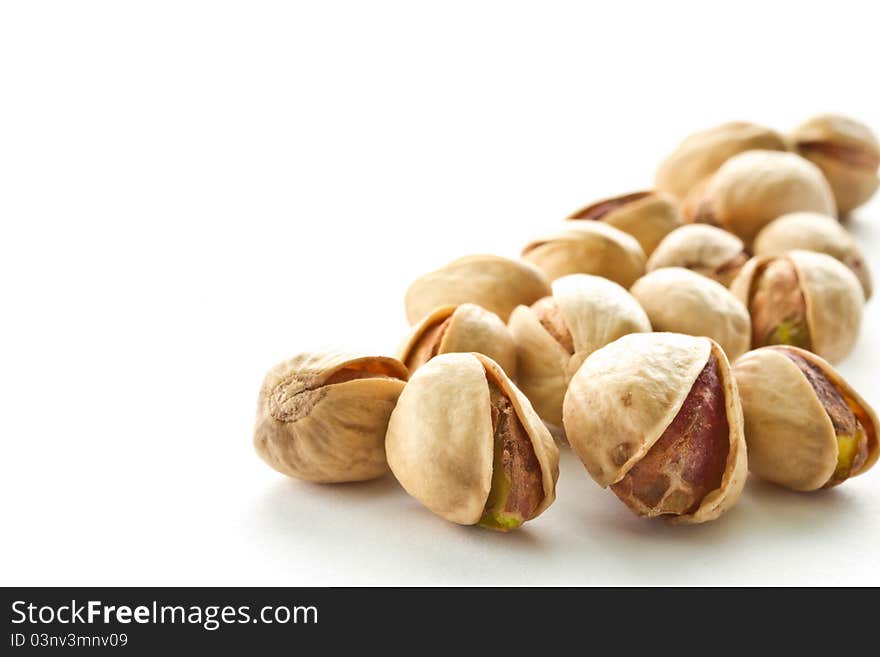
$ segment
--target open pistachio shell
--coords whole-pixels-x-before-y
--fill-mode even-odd
[[[879,187],[878,170],[880,163],[880,142],[868,126],[845,116],[830,114],[823,114],[810,119],[796,128],[790,136],[797,152],[818,166],[831,185],[839,212],[845,214],[868,201]]]
[[[668,192],[683,200],[696,185],[716,172],[726,160],[742,152],[756,149],[785,151],[787,147],[783,136],[768,128],[751,123],[738,121],[726,123],[690,135],[661,163],[656,174],[655,183],[656,189]]]
[[[595,350],[629,333],[651,331],[651,326],[644,311],[630,294],[618,284],[600,277],[583,274],[574,274],[557,279],[552,283],[553,296],[530,307],[520,305],[511,315],[509,326],[517,347],[518,359],[518,384],[542,419],[549,423],[561,426],[563,398],[571,377],[586,357]],[[548,312],[555,314],[556,318],[548,316]]]
[[[415,324],[436,308],[441,306],[474,303],[498,315],[503,321],[507,320],[511,311],[519,304],[529,304],[550,293],[549,282],[539,269],[528,263],[492,255],[474,255],[457,259],[440,269],[422,276],[411,284],[406,294],[405,303],[407,318],[410,324]]]
[[[865,401],[826,361],[812,353],[795,347],[776,346],[754,350],[738,359],[733,369],[742,400],[750,470],[760,477],[795,490],[809,491],[842,483],[846,478],[864,473],[878,460],[878,421],[876,413]],[[858,431],[836,429],[846,421]]]
[[[625,232],[636,238],[646,255],[650,255],[662,239],[670,232],[683,224],[682,218],[676,198],[670,194],[654,191],[642,191],[602,200],[582,208],[568,217],[569,220],[600,220]]]
[[[387,473],[384,439],[390,415],[408,377],[407,369],[395,358],[328,352],[302,354],[281,363],[268,372],[260,389],[254,437],[254,447],[261,458],[273,468],[284,474],[304,480],[326,483],[368,480]]]
[[[445,353],[462,352],[479,352],[493,359],[513,379],[516,375],[516,346],[507,327],[498,316],[473,303],[438,307],[417,324],[405,341],[397,356],[412,373],[434,356]]]
[[[833,217],[809,212],[798,212],[785,215],[774,220],[760,231],[755,239],[753,247],[755,255],[779,255],[792,250],[804,250],[824,253],[833,257],[849,267],[860,281],[867,300],[872,294],[872,282],[871,275],[861,248],[853,236]]]
[[[675,230],[665,237],[648,259],[646,268],[648,272],[667,267],[683,267],[728,286],[749,258],[741,239],[725,230],[705,224],[689,224]]]
[[[751,337],[751,325],[747,308],[723,285],[684,268],[672,267],[659,269],[644,276],[635,283],[630,291],[644,309],[655,331],[683,333],[689,335],[710,337],[721,346],[731,362],[749,349]]]
[[[795,250],[779,256],[758,256],[749,261],[731,285],[730,291],[748,307],[752,321],[752,348],[776,344],[788,344],[805,348],[833,363],[842,360],[851,352],[858,338],[861,325],[864,297],[861,285],[850,269],[832,257],[822,253]],[[789,278],[768,279],[767,273],[782,264],[792,269]]]
[[[388,462],[395,476],[407,492],[439,516],[462,525],[483,524],[494,529],[511,529],[543,512],[555,500],[555,486],[558,475],[558,450],[549,433],[527,400],[494,361],[481,354],[447,353],[433,358],[416,372],[402,393],[390,420],[386,440]],[[502,519],[500,524],[487,523],[487,506],[503,496],[522,496],[525,491],[515,490],[517,480],[506,481],[507,491],[498,470],[521,457],[520,479],[532,477],[538,488],[536,503],[527,517]],[[505,442],[502,455],[496,443],[499,410],[493,406],[492,385],[507,406],[508,421],[518,424],[517,431],[526,444],[512,445]]]
[[[564,399],[563,416],[567,438],[594,480],[603,487],[610,486],[640,516],[662,515],[675,523],[697,523],[715,519],[736,502],[743,488],[747,467],[740,401],[727,359],[719,346],[708,338],[669,333],[629,334],[589,355],[573,378]],[[632,500],[633,491],[641,486],[643,502],[637,504]],[[684,507],[677,514],[663,510],[677,505]]]
[[[777,217],[794,211],[811,211],[827,214],[837,214],[832,191],[818,167],[796,154],[775,151],[755,150],[742,153],[727,160],[712,177],[706,186],[701,200],[695,207],[695,215],[685,218],[704,223],[709,223],[723,228],[739,236],[748,247],[760,229]]]
[[[551,281],[569,274],[582,273],[600,276],[611,280],[627,288],[644,273],[645,259],[644,252],[636,239],[625,232],[599,221],[568,221],[556,231],[527,244],[522,253],[522,257],[542,270]]]

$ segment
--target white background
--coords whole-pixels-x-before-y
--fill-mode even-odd
[[[805,496],[750,480],[739,506],[717,522],[685,529],[637,519],[610,493],[597,487],[570,453],[563,453],[558,501],[539,519],[510,536],[447,524],[406,496],[392,478],[359,485],[317,486],[286,479],[263,465],[250,446],[256,394],[266,368],[299,351],[333,343],[391,352],[406,331],[401,297],[412,278],[462,254],[492,251],[514,257],[523,243],[586,201],[650,186],[656,164],[688,132],[739,117],[786,129],[820,110],[848,112],[880,130],[876,5],[868,2],[521,3],[512,2],[375,3],[155,2],[6,2],[0,9],[0,264],[2,299],[0,354],[0,583],[7,585],[576,584],[880,584],[880,470],[828,491]],[[880,406],[877,298],[869,306],[857,350],[840,368],[872,404]],[[880,198],[851,224],[880,274]]]

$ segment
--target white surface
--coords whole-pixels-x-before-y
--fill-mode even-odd
[[[820,110],[844,111],[880,127],[875,3],[590,3],[542,3],[442,3],[431,10],[396,4],[174,2],[3,3],[0,13],[0,268],[2,279],[0,518],[0,584],[686,584],[880,584],[880,470],[831,491],[805,496],[750,481],[739,506],[718,522],[686,529],[638,519],[591,481],[571,453],[563,453],[558,502],[518,534],[502,535],[447,524],[407,497],[391,478],[363,485],[315,486],[288,480],[264,466],[250,448],[256,393],[265,369],[295,352],[334,342],[390,351],[405,334],[402,295],[411,278],[462,254],[485,251],[514,255],[526,240],[589,200],[650,185],[656,163],[688,132],[731,118],[748,118],[784,129]],[[861,341],[841,370],[873,405],[880,405],[877,299],[867,306]],[[880,202],[877,198],[852,224],[880,275]]]

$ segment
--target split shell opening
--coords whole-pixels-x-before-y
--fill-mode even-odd
[[[513,529],[541,514],[555,500],[555,487],[558,476],[558,450],[549,432],[528,401],[497,364],[482,354],[449,353],[436,356],[417,371],[406,386],[390,419],[386,441],[388,463],[394,475],[407,492],[436,514],[452,522],[505,531]]]
[[[739,396],[724,351],[711,339],[672,333],[627,334],[589,356],[572,379],[563,406],[564,426],[569,442],[595,481],[602,487],[610,487],[638,516],[661,516],[673,523],[700,523],[717,518],[738,500],[747,474],[746,449]]]
[[[788,346],[772,346],[751,351],[736,361],[733,369],[742,401],[750,471],[761,478],[794,490],[809,491],[840,484],[847,479],[865,472],[876,463],[880,450],[877,433],[878,421],[876,413],[827,361],[808,351]]]
[[[313,482],[332,483],[368,480],[387,474],[384,440],[389,418],[408,377],[407,368],[394,358],[336,352],[302,353],[277,365],[268,372],[260,389],[254,435],[254,447],[258,454],[269,466],[286,475]]]

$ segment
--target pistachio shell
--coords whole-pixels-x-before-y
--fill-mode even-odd
[[[433,358],[416,372],[402,393],[390,420],[386,440],[388,462],[395,476],[407,492],[435,513],[453,522],[470,526],[479,522],[490,491],[493,466],[493,432],[487,376],[491,378],[510,399],[517,415],[529,437],[541,469],[544,497],[534,517],[546,509],[555,499],[555,484],[558,477],[558,451],[548,431],[527,400],[493,360],[481,354],[446,353]]]
[[[604,488],[620,481],[648,452],[675,418],[711,355],[716,356],[725,400],[726,417],[729,428],[729,446],[726,467],[719,487],[707,494],[693,513],[670,518],[673,522],[696,523],[714,519],[735,503],[741,493],[746,474],[746,456],[740,402],[727,360],[719,346],[708,338],[669,333],[628,334],[591,354],[576,373],[565,396],[563,409],[564,425],[569,441],[591,475]]]
[[[731,362],[750,348],[751,324],[747,308],[723,285],[684,268],[672,267],[655,270],[638,280],[631,289],[631,293],[644,309],[655,331],[675,332],[696,336],[705,336],[717,341]]]
[[[409,367],[412,373],[418,368],[409,362],[415,348],[421,339],[431,328],[449,320],[436,348],[436,354],[451,353],[479,352],[491,358],[501,366],[510,377],[516,377],[516,346],[506,325],[494,314],[475,304],[466,304],[442,306],[431,312],[416,325],[402,345],[398,353],[398,359]]]
[[[683,267],[728,286],[747,259],[742,240],[725,230],[705,224],[690,224],[674,230],[662,240],[647,262],[647,271],[649,272],[665,267]]]
[[[283,474],[310,481],[327,483],[373,479],[387,472],[384,450],[384,438],[389,418],[409,374],[403,364],[392,358],[330,352],[299,355],[281,363],[268,372],[260,390],[254,437],[255,450],[266,463]]]
[[[682,218],[676,198],[668,193],[651,191],[643,191],[602,200],[582,208],[568,217],[569,220],[600,220],[627,233],[636,238],[646,255],[650,255],[662,239],[670,232],[683,224]]]
[[[747,122],[728,122],[690,135],[661,163],[656,174],[655,183],[656,189],[668,192],[681,199],[685,198],[690,190],[703,180],[710,176],[731,157],[742,152],[756,149],[785,151],[787,147],[784,138],[776,132],[768,128]]]
[[[812,118],[799,126],[792,132],[791,139],[797,152],[818,166],[831,185],[839,212],[845,214],[868,201],[879,187],[878,170],[880,163],[880,144],[875,134],[864,124],[844,116],[829,114],[824,114]]]
[[[877,461],[879,450],[877,436],[878,419],[875,412],[826,361],[812,353],[793,347],[774,346],[754,350],[738,359],[733,369],[742,400],[750,471],[762,478],[799,491],[815,490],[825,486],[834,473],[838,458],[838,444],[832,422],[810,383],[799,368],[784,352],[793,352],[819,368],[840,392],[862,423],[869,437],[869,458],[853,476],[863,473]]]
[[[798,212],[784,215],[771,222],[759,232],[755,239],[753,247],[755,255],[778,255],[793,250],[804,250],[824,253],[840,261],[852,270],[862,286],[866,299],[870,298],[872,291],[872,279],[862,249],[852,235],[832,217],[810,212]]]
[[[531,264],[492,255],[474,255],[458,259],[438,270],[424,275],[412,283],[407,292],[405,301],[407,320],[413,325],[439,306],[474,303],[496,314],[505,322],[516,305],[531,303],[550,293],[549,283],[543,273]]]
[[[594,221],[575,222],[570,220],[556,231],[527,244],[522,253],[523,258],[540,268],[551,281],[569,274],[582,273],[602,276],[628,288],[644,272],[645,254],[636,239],[620,230],[602,222]]]
[[[811,351],[832,363],[840,361],[851,352],[858,338],[861,325],[864,296],[857,278],[847,267],[826,254],[795,250],[780,256],[761,256],[753,258],[749,261],[731,285],[731,292],[749,308],[755,278],[769,262],[778,257],[789,259],[794,264],[806,305],[806,320],[811,342]],[[752,343],[753,348],[764,345]]]
[[[582,362],[590,353],[628,333],[651,331],[651,326],[644,311],[630,294],[618,284],[600,277],[583,274],[574,274],[557,279],[552,284],[553,298],[560,312],[561,317],[572,338],[574,350],[570,352],[555,339],[541,323],[532,308],[521,306],[512,313],[509,325],[517,347],[519,362],[519,385],[541,418],[554,425],[562,425],[562,403],[569,381]]]
[[[773,151],[754,150],[739,154],[730,159],[716,172],[707,185],[694,220],[719,226],[737,235],[748,247],[759,230],[774,219],[784,214],[797,211],[813,211],[825,214],[836,214],[836,208],[830,187],[818,167],[796,154]]]

